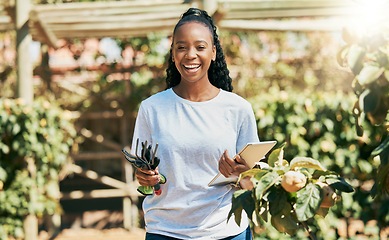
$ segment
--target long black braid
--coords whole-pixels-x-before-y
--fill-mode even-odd
[[[208,76],[211,84],[218,88],[231,92],[233,90],[231,77],[229,76],[229,72],[222,49],[217,32],[217,29],[213,22],[212,18],[210,17],[206,11],[195,8],[189,8],[182,16],[176,25],[173,32],[173,41],[174,39],[174,35],[177,29],[184,24],[190,22],[196,22],[201,23],[207,27],[208,27],[213,36],[213,43],[216,48],[216,57],[215,61],[212,61],[210,67],[208,71]],[[167,89],[173,87],[179,84],[181,80],[181,76],[172,60],[172,47],[170,50],[170,55],[168,61],[168,66],[166,71],[167,75],[166,79]]]

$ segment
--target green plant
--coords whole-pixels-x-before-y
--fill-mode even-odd
[[[63,110],[52,101],[40,98],[36,100],[31,104],[25,104],[22,99],[0,99],[0,184],[0,239],[5,239],[9,236],[19,238],[23,238],[23,220],[26,215],[33,214],[39,218],[46,214],[52,214],[60,212],[59,197],[59,183],[61,171],[69,161],[68,154],[74,141],[76,133],[70,118],[70,113]]]
[[[355,77],[352,85],[354,92],[357,97],[353,110],[356,118],[356,129],[359,136],[366,134],[362,126],[363,122],[368,122],[373,126],[382,125],[386,126],[386,131],[382,134],[381,143],[372,153],[372,157],[378,156],[380,160],[380,164],[377,170],[376,182],[372,192],[373,196],[377,194],[389,194],[389,139],[387,127],[388,126],[387,115],[389,108],[389,36],[386,31],[382,31],[359,36],[347,29],[344,29],[343,35],[346,45],[339,51],[338,60],[341,65],[350,69]]]
[[[315,215],[326,216],[329,208],[333,206],[338,198],[338,192],[352,192],[353,188],[344,179],[334,172],[326,170],[317,160],[305,157],[295,157],[289,162],[284,159],[284,149],[285,143],[282,146],[272,151],[268,159],[268,167],[252,169],[241,174],[238,183],[248,179],[252,182],[252,188],[240,190],[235,193],[232,200],[232,207],[230,211],[229,216],[235,215],[235,221],[239,224],[241,220],[241,215],[243,210],[247,213],[248,217],[255,222],[259,222],[259,219],[271,223],[278,231],[292,235],[295,235],[300,228],[305,228],[309,233],[312,239],[317,239],[309,229],[307,221],[312,220]]]
[[[342,194],[342,201],[337,202],[325,218],[315,218],[319,225],[309,226],[319,239],[339,239],[339,227],[343,221],[349,224],[356,220],[360,220],[366,223],[373,221],[377,223],[375,232],[384,231],[389,222],[388,207],[389,199],[373,199],[370,195],[372,183],[375,176],[375,170],[379,164],[377,159],[369,157],[373,149],[378,146],[382,135],[387,130],[382,126],[373,127],[365,123],[364,128],[365,133],[364,137],[358,137],[355,130],[355,119],[351,110],[355,99],[353,93],[348,94],[340,92],[280,91],[277,87],[273,86],[257,96],[249,99],[252,104],[257,119],[258,131],[261,140],[267,140],[276,139],[279,143],[286,142],[288,150],[284,152],[285,159],[292,159],[296,156],[309,156],[320,161],[325,168],[337,173],[348,181],[356,190],[352,193]],[[266,222],[260,222],[259,226],[253,226],[256,236],[265,239],[291,239],[280,233]],[[303,230],[297,234],[305,234]],[[378,234],[371,237],[378,238]]]

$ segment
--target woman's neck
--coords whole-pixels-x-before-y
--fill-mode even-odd
[[[220,90],[216,87],[211,84],[211,83],[205,85],[203,84],[193,84],[189,85],[185,84],[181,81],[177,86],[173,87],[173,91],[180,97],[190,101],[197,102],[201,102],[210,100],[217,96]]]

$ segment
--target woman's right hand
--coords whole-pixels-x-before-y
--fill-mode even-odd
[[[158,168],[156,170],[152,170],[136,169],[136,171],[135,175],[138,181],[141,186],[153,186],[160,182],[160,178]]]

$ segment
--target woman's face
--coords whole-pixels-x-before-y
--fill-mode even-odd
[[[173,38],[172,55],[175,65],[181,76],[181,81],[185,81],[191,83],[202,81],[209,81],[208,76],[208,70],[211,64],[211,60],[215,60],[216,56],[216,49],[212,40],[213,36],[208,28],[202,24],[197,22],[188,22],[181,26],[177,29]]]

